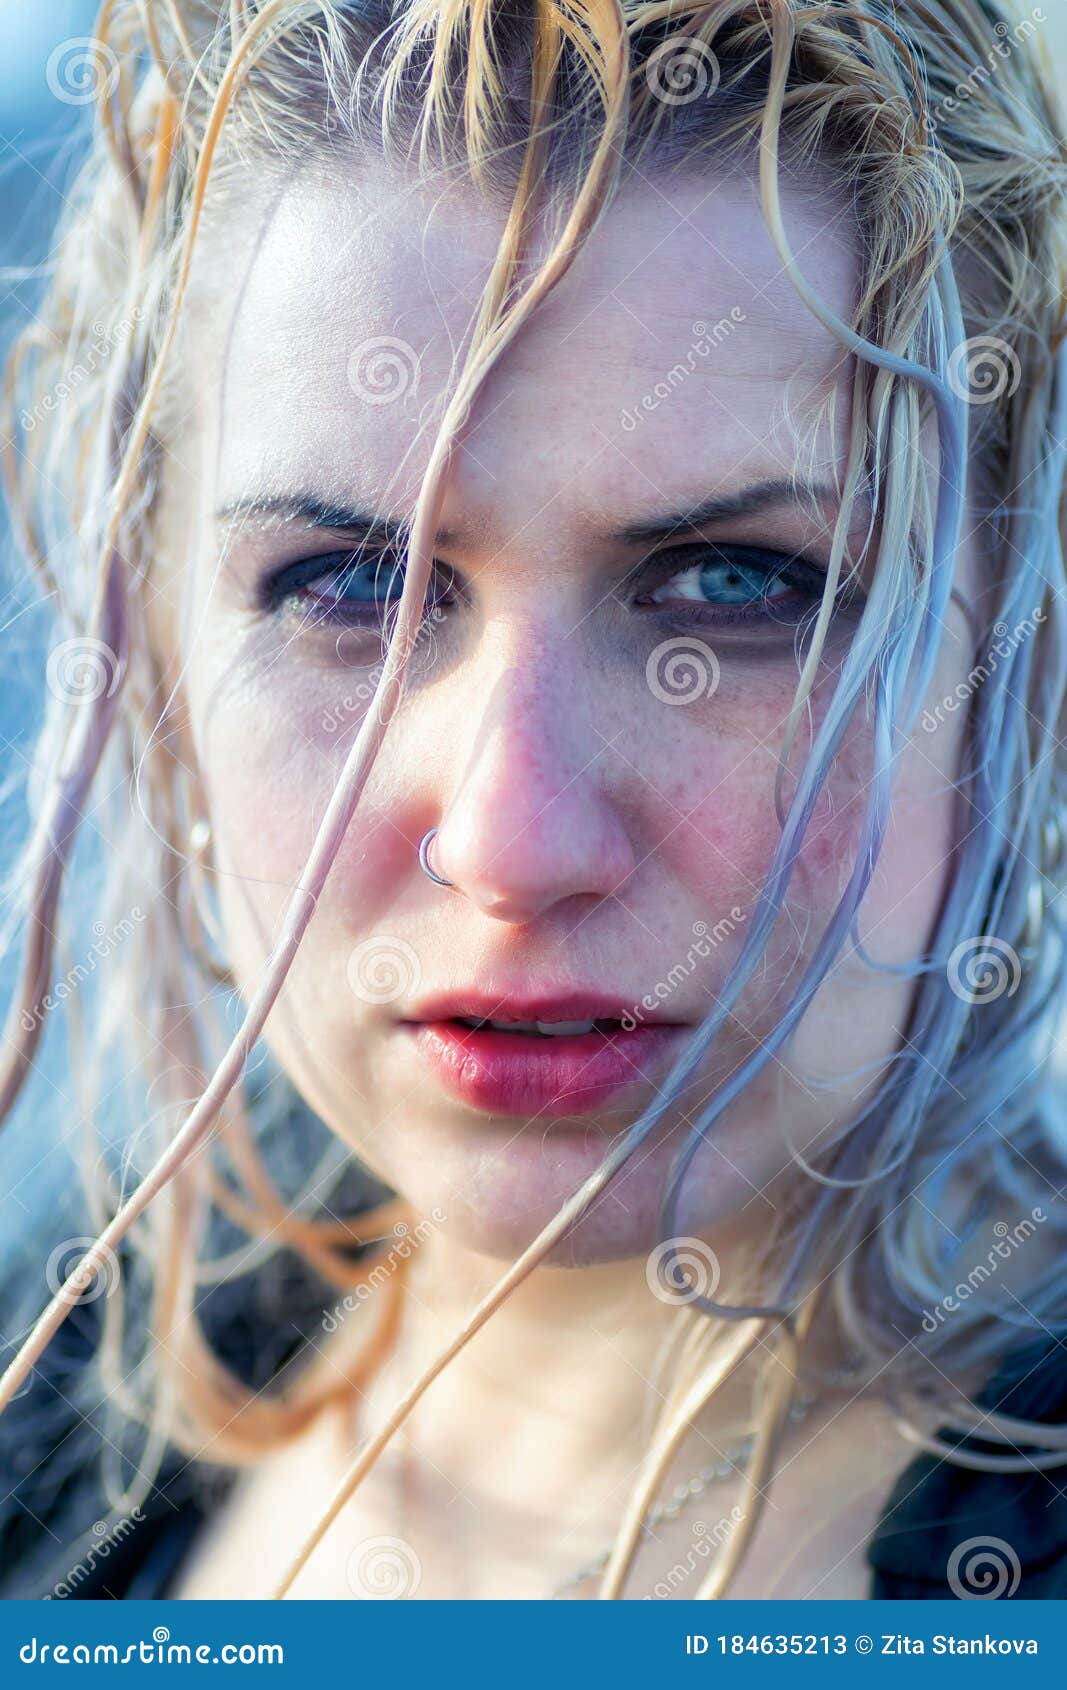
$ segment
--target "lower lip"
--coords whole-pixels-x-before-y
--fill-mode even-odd
[[[476,1030],[448,1021],[405,1024],[419,1053],[443,1087],[466,1105],[496,1114],[565,1117],[591,1109],[629,1088],[649,1085],[675,1052],[683,1028],[678,1025],[648,1025],[612,1034],[598,1032],[540,1039],[517,1034]]]

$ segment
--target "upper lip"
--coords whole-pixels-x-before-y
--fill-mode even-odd
[[[642,993],[630,998],[609,996],[597,991],[572,990],[567,992],[538,994],[504,988],[496,992],[475,989],[428,995],[417,1002],[403,1018],[410,1021],[431,1022],[460,1018],[552,1022],[619,1019],[634,1013],[635,1005],[640,1005]],[[670,1018],[641,1010],[641,1020],[667,1022]]]

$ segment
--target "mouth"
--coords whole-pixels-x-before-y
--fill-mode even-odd
[[[400,1026],[431,1076],[451,1097],[483,1112],[508,1116],[564,1117],[590,1111],[632,1089],[651,1088],[674,1055],[687,1028],[682,1022],[640,1020],[623,1006],[569,1000],[518,1005],[502,1002],[502,993],[492,1003],[430,1004]]]
[[[583,1037],[595,1031],[605,1037],[623,1033],[623,1018],[592,1018],[585,1020],[556,1021],[542,1020],[508,1020],[497,1018],[461,1017],[454,1018],[457,1025],[467,1027],[474,1031],[485,1031],[504,1034],[513,1034],[528,1038],[549,1038],[553,1039]]]

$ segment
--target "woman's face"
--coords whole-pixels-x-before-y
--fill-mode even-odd
[[[446,484],[433,603],[402,698],[266,1033],[273,1050],[310,1104],[375,1172],[472,1248],[515,1254],[600,1162],[613,1138],[655,1100],[737,959],[779,832],[773,789],[798,674],[797,623],[818,601],[848,430],[849,365],[783,275],[748,177],[703,175],[639,185],[622,193],[568,274],[483,384]],[[211,814],[229,959],[245,997],[255,989],[378,677],[395,554],[362,518],[407,520],[504,221],[466,186],[434,193],[366,164],[346,177],[301,171],[282,184],[257,175],[240,209],[205,231],[182,349],[190,410],[168,459],[157,626],[188,705],[191,743]],[[686,1234],[771,1216],[791,1153],[847,1119],[903,1036],[909,989],[844,954],[799,1027],[716,1125],[691,1167],[678,1223]],[[815,815],[777,933],[685,1095],[559,1251],[558,1260],[603,1261],[649,1250],[667,1165],[707,1097],[767,1041],[851,871],[871,770],[870,723],[853,718]],[[962,711],[911,745],[899,770],[889,837],[859,922],[866,949],[883,962],[921,953],[949,873]],[[787,226],[801,267],[826,301],[847,318],[857,281],[848,215],[814,183],[786,193]],[[790,766],[787,798],[856,626],[859,601],[837,615]],[[954,621],[931,695],[948,695],[974,659]],[[436,886],[419,868],[418,842],[434,826],[433,864],[456,888]]]

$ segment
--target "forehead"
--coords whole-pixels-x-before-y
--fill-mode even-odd
[[[826,397],[845,372],[841,347],[800,300],[768,235],[753,175],[737,167],[718,175],[712,165],[697,173],[631,182],[618,194],[566,275],[504,352],[479,390],[449,495],[464,523],[521,525],[532,494],[542,509],[550,477],[557,521],[609,503],[614,516],[647,512],[650,497],[697,496],[793,468],[809,407]],[[205,235],[193,276],[197,356],[191,396],[211,467],[210,503],[308,486],[404,512],[412,505],[503,229],[505,217],[464,182],[433,190],[372,160],[341,169],[303,169],[283,183],[250,176],[248,197]],[[830,307],[848,319],[856,289],[856,259],[844,208],[814,175],[786,186],[783,199],[790,241],[806,276]],[[523,269],[531,276],[551,245],[542,225]],[[844,431],[815,448],[829,464]]]

